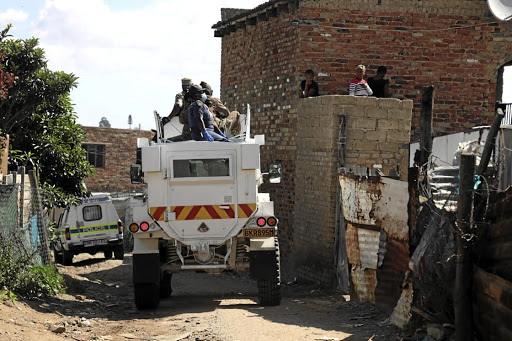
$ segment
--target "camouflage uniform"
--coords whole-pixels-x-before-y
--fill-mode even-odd
[[[169,140],[176,142],[179,141],[184,141],[192,139],[190,132],[190,128],[188,118],[188,110],[190,106],[192,101],[187,94],[188,88],[193,84],[191,78],[185,78],[181,79],[183,91],[175,95],[175,107],[177,104],[180,108],[179,112],[175,115],[179,117],[179,121],[183,124],[182,134],[174,137]]]

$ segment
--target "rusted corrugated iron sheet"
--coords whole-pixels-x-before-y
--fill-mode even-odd
[[[413,298],[413,286],[409,285],[403,290],[396,306],[393,310],[393,312],[390,317],[390,323],[399,327],[400,328],[404,328],[407,323],[409,322],[412,315],[411,310]]]
[[[349,263],[352,265],[351,279],[354,294],[376,304],[386,311],[391,312],[396,305],[401,293],[401,285],[409,262],[408,227],[408,183],[388,178],[370,177],[362,177],[341,173],[339,177],[342,194],[343,215],[347,223],[346,244]]]
[[[377,270],[377,286],[375,290],[376,304],[384,311],[390,314],[395,307],[402,291],[402,283],[404,280],[406,271],[408,270],[409,256],[408,245],[401,241],[393,238],[389,238],[386,247],[386,254],[382,265]]]
[[[346,245],[351,247],[347,247],[347,255],[348,263],[354,266],[359,266],[361,265],[359,245],[358,236],[358,228],[348,221],[346,225],[345,239]]]
[[[474,320],[477,332],[482,340],[512,340],[512,282],[504,280],[498,276],[488,273],[475,266],[473,281],[474,305]]]
[[[373,225],[378,227],[385,231],[389,236],[393,236],[397,239],[407,241],[409,231],[407,222],[408,218],[407,207],[409,195],[408,194],[408,183],[388,178],[378,177],[374,177],[364,178],[349,174],[340,174],[339,178],[342,191],[342,198],[343,212],[345,219],[351,222],[366,225]]]
[[[376,270],[372,269],[366,269],[360,266],[356,266],[351,268],[351,287],[353,288],[353,292],[356,296],[359,301],[375,303],[375,290],[377,282]]]

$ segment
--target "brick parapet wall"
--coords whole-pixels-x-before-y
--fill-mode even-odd
[[[83,144],[101,144],[105,145],[104,168],[95,168],[96,173],[84,179],[88,190],[95,192],[121,192],[126,193],[142,191],[143,185],[137,185],[131,184],[130,177],[130,165],[136,163],[137,139],[139,137],[152,139],[154,133],[150,131],[146,131],[97,127],[82,127],[86,133],[86,138]]]
[[[392,97],[414,100],[413,139],[417,140],[418,134],[422,87],[431,85],[435,87],[434,100],[434,134],[439,135],[466,130],[475,126],[492,122],[496,97],[496,87],[498,68],[512,60],[512,22],[498,22],[488,14],[488,8],[485,1],[383,1],[381,5],[371,2],[325,1],[301,1],[299,10],[295,12],[300,47],[298,64],[300,69],[311,68],[321,77],[316,76],[322,94],[348,94],[348,83],[354,76],[356,64],[365,64],[368,68],[367,74],[372,77],[379,65],[387,65]]]
[[[471,16],[479,16],[488,9],[485,0],[464,0],[460,1],[438,0],[423,0],[419,1],[403,0],[371,0],[349,1],[327,0],[300,0],[300,8],[313,8],[325,10],[327,12],[335,10],[351,10],[385,12],[395,12],[403,14],[413,13],[420,14],[424,13],[448,16],[452,15]]]
[[[293,271],[298,277],[331,285],[335,282],[336,275],[334,263],[336,231],[336,214],[338,179],[338,139],[340,127],[340,116],[344,115],[347,121],[346,138],[346,168],[367,167],[373,169],[374,164],[381,164],[383,173],[387,174],[398,165],[401,169],[401,179],[407,181],[408,149],[413,102],[409,100],[367,98],[351,96],[335,95],[300,100],[298,109],[297,150],[294,229]]]

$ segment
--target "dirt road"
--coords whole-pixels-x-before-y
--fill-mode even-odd
[[[131,282],[131,255],[127,255],[124,260],[106,260],[98,254],[94,256],[86,255],[75,256],[73,267],[59,267],[59,271],[66,277],[69,286],[68,293],[50,299],[0,304],[0,340],[117,340],[206,341],[313,340],[399,340],[399,331],[385,322],[386,316],[371,305],[347,301],[349,297],[336,293],[327,293],[311,286],[296,284],[284,285],[282,305],[275,307],[261,307],[256,302],[256,284],[244,276],[228,273],[212,277],[205,273],[189,272],[175,275],[173,279],[173,293],[171,298],[162,300],[157,310],[138,312],[133,301],[133,288]]]

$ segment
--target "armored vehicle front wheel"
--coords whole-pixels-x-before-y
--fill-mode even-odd
[[[160,291],[159,285],[155,284],[134,284],[134,290],[135,304],[138,310],[153,309],[157,308],[159,303],[159,289]]]

